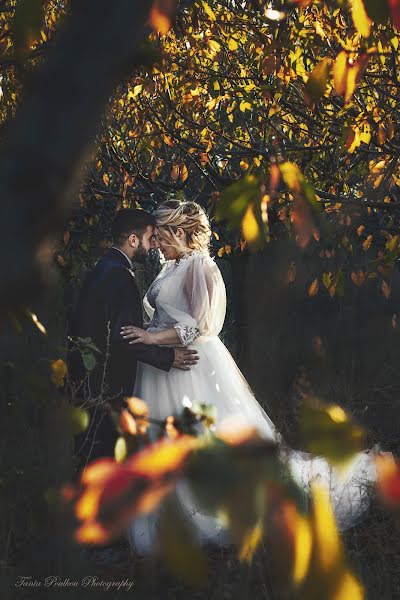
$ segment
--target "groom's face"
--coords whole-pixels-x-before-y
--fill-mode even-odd
[[[141,260],[144,261],[150,249],[155,248],[155,242],[154,227],[150,226],[147,226],[146,230],[141,239],[139,237],[139,242],[136,248],[134,256],[135,261],[140,262]]]

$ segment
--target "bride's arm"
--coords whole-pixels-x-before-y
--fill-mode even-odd
[[[149,332],[133,326],[123,326],[121,329],[121,334],[124,339],[131,340],[129,344],[143,343],[149,345],[181,345],[181,340],[175,328],[170,328],[157,332]]]

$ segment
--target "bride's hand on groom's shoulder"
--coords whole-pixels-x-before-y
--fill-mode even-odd
[[[128,344],[136,344],[140,343],[148,345],[152,345],[157,344],[156,334],[144,330],[140,328],[132,326],[122,326],[121,329],[121,334],[124,340],[130,340]]]
[[[175,368],[188,371],[190,370],[192,366],[196,365],[199,359],[198,351],[189,349],[185,347],[174,347],[175,355],[175,359],[172,367]]]

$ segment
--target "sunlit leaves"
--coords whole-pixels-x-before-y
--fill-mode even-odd
[[[301,412],[300,424],[304,439],[310,452],[315,455],[324,456],[334,463],[345,465],[354,457],[355,453],[363,449],[365,445],[365,434],[363,430],[351,421],[349,417],[341,407],[337,405],[324,405],[320,403],[315,399],[307,399],[304,402]]]
[[[66,490],[65,498],[66,502],[72,503],[76,518],[81,522],[73,535],[79,543],[104,544],[114,539],[135,515],[145,514],[155,509],[169,492],[174,489],[176,481],[187,458],[199,444],[198,440],[190,436],[181,436],[175,440],[164,438],[121,462],[106,458],[94,461],[88,465],[81,475],[79,483],[75,486]]]
[[[154,0],[150,11],[150,15],[149,20],[151,25],[153,29],[161,34],[167,34],[171,26],[171,20],[174,13],[176,4],[174,0]]]
[[[364,0],[351,0],[350,5],[351,3],[352,16],[355,26],[357,30],[364,38],[368,38],[371,32],[372,20],[368,15],[364,4]]]
[[[366,67],[368,60],[368,56],[365,54],[359,56],[356,60],[352,59],[350,60],[347,52],[341,51],[336,58],[334,64],[333,68],[334,86],[336,94],[344,97],[345,102],[348,103],[353,95],[362,74]]]
[[[318,278],[315,278],[308,288],[308,295],[311,297],[317,295],[319,288],[319,283]]]
[[[258,521],[246,534],[242,543],[242,545],[239,551],[239,559],[243,562],[251,563],[253,558],[254,554],[262,540],[263,535],[264,531],[262,521]]]
[[[311,73],[305,87],[304,95],[306,104],[309,105],[319,101],[325,93],[327,83],[331,64],[331,58],[326,57],[320,61]]]
[[[51,362],[50,368],[51,370],[51,380],[53,384],[57,387],[63,387],[65,378],[67,374],[67,366],[64,360],[60,359]]]
[[[137,433],[143,434],[147,432],[149,413],[149,409],[146,403],[141,399],[134,397],[128,397],[124,399],[128,407],[130,412],[124,410],[123,424],[121,423],[122,428],[131,433],[134,435]],[[135,421],[135,428],[129,418],[129,417],[130,415]]]
[[[259,237],[259,225],[255,216],[253,204],[249,204],[244,215],[242,222],[242,229],[243,235],[245,239],[250,245],[255,243]]]

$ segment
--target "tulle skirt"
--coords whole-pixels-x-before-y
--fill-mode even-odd
[[[198,337],[189,347],[198,350],[199,362],[188,371],[173,369],[167,372],[139,362],[134,394],[148,403],[151,417],[162,420],[172,414],[180,414],[184,403],[191,401],[214,405],[217,410],[217,424],[228,417],[242,420],[243,424],[256,427],[262,436],[280,442],[282,438],[265,411],[258,402],[230,353],[217,336]],[[317,477],[328,489],[339,529],[344,530],[358,523],[363,517],[369,506],[368,484],[376,482],[376,469],[372,451],[361,452],[355,455],[344,476],[334,468],[322,457],[313,457],[307,453],[286,448],[285,455],[291,474],[304,491],[307,499],[310,480]],[[231,541],[228,531],[221,520],[199,507],[186,481],[182,479],[177,482],[176,497],[182,512],[187,518],[200,544],[210,542],[227,546]],[[135,519],[127,531],[130,543],[135,552],[144,555],[154,552],[160,508],[151,513]],[[156,439],[158,430],[156,426],[150,426],[150,439]]]

